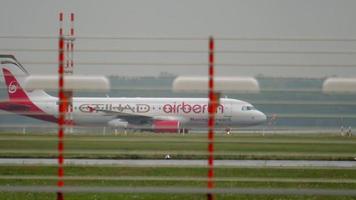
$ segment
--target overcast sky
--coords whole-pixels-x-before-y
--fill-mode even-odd
[[[218,37],[270,37],[277,38],[281,37],[316,38],[356,38],[356,1],[350,0],[202,0],[80,0],[73,1],[16,0],[1,0],[0,15],[0,36],[11,35],[33,36],[44,35],[56,35],[58,31],[58,12],[63,11],[67,14],[74,12],[76,16],[75,28],[77,36],[122,36],[155,37],[207,37],[211,35]],[[307,64],[348,65],[356,64],[356,55],[313,55],[266,54],[219,54],[215,56],[218,63],[255,64]],[[217,41],[217,50],[299,51],[356,51],[356,42],[278,42],[248,41]],[[76,53],[75,60],[79,62],[172,63],[202,63],[207,62],[207,54],[131,53]],[[287,76],[320,77],[333,75],[344,76],[356,76],[356,68],[350,68],[330,67],[326,68],[298,67],[294,68],[288,67],[261,67],[217,66],[218,75],[252,75],[263,74],[269,76]],[[207,41],[150,41],[140,40],[94,41],[77,39],[76,44],[76,49],[160,49],[183,50],[207,50]],[[161,71],[187,75],[206,75],[208,66],[143,66],[121,65],[107,66],[83,65],[75,67],[75,73],[86,74],[92,73],[126,75],[156,75]],[[0,45],[1,53],[14,53],[21,62],[38,62],[43,61],[56,62],[57,52],[16,52],[10,48],[57,48],[57,40],[42,40],[0,39]],[[25,65],[31,73],[56,73],[56,65]]]

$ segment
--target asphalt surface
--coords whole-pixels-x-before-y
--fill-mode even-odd
[[[299,160],[214,160],[214,166],[219,167],[314,167],[337,168],[356,168],[356,161],[321,161]],[[170,160],[172,159],[164,160],[123,160],[101,159],[65,159],[65,165],[75,165],[98,166],[117,165],[126,166],[155,166],[180,167],[199,166],[203,167],[208,165],[206,160]],[[0,161],[0,165],[57,165],[57,159],[44,159],[10,158],[2,158]]]

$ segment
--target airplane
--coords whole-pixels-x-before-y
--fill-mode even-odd
[[[73,97],[71,106],[72,124],[80,126],[94,126],[111,127],[117,129],[128,129],[151,130],[154,132],[187,132],[190,130],[199,128],[206,129],[208,122],[208,98],[143,98],[139,97],[135,98],[116,98],[106,97],[102,98],[82,97]],[[1,67],[6,85],[9,99],[8,101],[0,102],[0,109],[9,112],[41,120],[57,123],[58,119],[58,98],[48,94],[43,90],[39,89],[28,91],[22,88],[25,77],[30,75],[28,72],[13,55],[0,55]],[[217,107],[215,118],[215,127],[224,129],[229,133],[231,127],[238,127],[258,125],[266,121],[266,115],[247,102],[229,98],[221,98]]]

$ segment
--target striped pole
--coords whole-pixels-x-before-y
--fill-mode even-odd
[[[70,52],[68,56],[69,56],[69,64],[70,72],[67,74],[73,74],[74,72],[74,38],[74,13],[71,13],[70,16],[70,31],[69,36],[70,34],[70,41],[69,39],[70,45],[70,47],[68,51]],[[70,101],[69,106],[69,110],[68,112],[70,113],[69,118],[69,120],[68,120],[71,127],[70,128],[70,133],[74,132],[73,131],[73,114],[72,116],[73,108],[73,91],[68,91],[67,94],[67,96]]]
[[[59,80],[58,84],[59,88],[58,93],[59,98],[58,117],[58,177],[57,184],[58,188],[57,195],[57,200],[63,200],[64,196],[62,190],[63,185],[64,187],[64,182],[63,178],[64,174],[64,169],[63,167],[64,159],[63,155],[64,145],[63,141],[64,137],[64,131],[63,127],[65,120],[66,104],[66,100],[63,89],[64,83],[63,75],[64,71],[64,48],[63,23],[63,14],[62,11],[59,15],[59,49],[58,54],[59,52],[58,61],[58,72]]]
[[[208,191],[213,189],[214,187],[214,135],[215,119],[215,115],[219,98],[217,94],[215,93],[214,88],[214,41],[213,37],[209,37],[209,80],[208,84],[209,88],[209,102],[208,109],[209,113],[208,124],[208,149],[209,153],[208,162]],[[209,192],[207,195],[208,200],[213,200],[214,198],[214,194]]]
[[[74,67],[74,63],[73,58],[74,52],[74,13],[71,13],[70,16],[70,27],[68,35],[69,36],[66,40],[66,50],[67,58],[66,62],[65,75],[72,75],[73,73]],[[72,114],[73,110],[72,99],[73,95],[73,91],[71,90],[67,90],[66,92],[65,90],[65,95],[68,101],[67,110],[68,114],[68,118],[66,121],[66,125],[72,126],[69,129],[72,134],[73,129],[72,124],[73,126],[73,116]]]
[[[70,29],[70,34],[71,38],[70,43],[70,67],[72,70],[72,74],[74,70],[74,13],[71,13],[70,18],[70,23],[71,21],[70,26],[71,26]]]

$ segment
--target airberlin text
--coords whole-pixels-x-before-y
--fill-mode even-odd
[[[167,104],[163,105],[162,110],[163,108],[163,112],[168,113],[177,113],[175,114],[184,113],[194,113],[198,114],[203,113],[207,113],[208,111],[208,105],[204,104],[190,104],[183,102],[182,103],[176,104],[177,103],[171,104]],[[224,113],[224,106],[220,104],[219,104],[216,112],[219,113]]]

